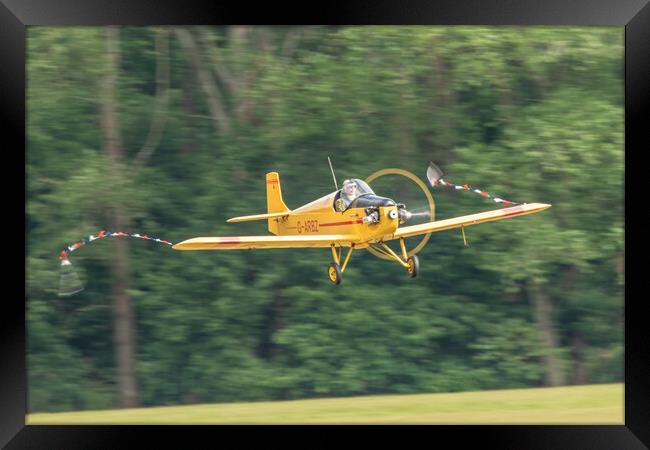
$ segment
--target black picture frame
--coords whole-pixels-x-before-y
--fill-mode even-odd
[[[625,126],[626,204],[632,205],[629,195],[640,191],[641,158],[650,100],[650,8],[648,0],[588,1],[535,0],[353,1],[293,5],[272,3],[244,4],[198,1],[146,1],[0,0],[0,125],[6,153],[25,147],[26,27],[32,25],[81,25],[280,24],[325,24],[538,25],[625,26]],[[364,435],[383,440],[390,435],[408,443],[415,431],[431,445],[442,439],[452,439],[455,446],[477,440],[481,445],[503,448],[547,448],[632,449],[650,446],[650,399],[648,362],[650,355],[647,344],[648,329],[643,311],[643,293],[633,293],[632,283],[639,280],[640,265],[632,263],[641,256],[637,241],[642,235],[638,221],[632,220],[634,212],[626,207],[625,372],[625,424],[618,426],[480,426],[362,427]],[[172,436],[193,442],[218,432],[220,441],[211,441],[218,445],[228,438],[249,440],[255,437],[248,427],[76,426],[25,426],[27,399],[25,305],[14,295],[4,297],[0,319],[0,445],[9,448],[109,448],[133,445],[136,438],[168,442]],[[314,443],[341,442],[329,437],[329,427],[280,427],[284,431],[280,445],[292,442]],[[5,193],[15,191],[14,181],[4,176]],[[257,431],[275,435],[279,427],[255,427]],[[17,247],[17,239],[8,239]],[[14,237],[21,231],[12,231]]]

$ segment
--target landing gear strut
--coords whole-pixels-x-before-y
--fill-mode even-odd
[[[347,265],[354,248],[354,244],[351,245],[349,250],[341,267],[340,260],[342,249],[338,252],[336,251],[334,243],[331,247],[334,262],[329,265],[328,272],[328,276],[331,282],[337,285],[341,283],[342,279],[342,275]]]
[[[401,256],[397,255],[394,251],[383,242],[378,243],[384,248],[377,247],[373,247],[375,251],[379,252],[390,259],[394,260],[403,266],[407,270],[407,274],[412,278],[416,277],[419,272],[419,261],[417,256],[413,255],[409,257],[405,247],[404,238],[400,238]]]

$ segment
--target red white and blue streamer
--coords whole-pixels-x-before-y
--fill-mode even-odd
[[[427,178],[432,187],[441,186],[445,186],[457,190],[463,190],[472,192],[477,194],[484,198],[490,199],[497,203],[503,204],[507,206],[514,205],[520,205],[524,203],[515,202],[503,199],[499,197],[493,196],[487,192],[473,187],[467,184],[459,185],[453,183],[442,178],[443,174],[441,170],[431,161],[430,162],[426,172]]]
[[[458,190],[464,190],[472,192],[478,194],[484,198],[490,199],[497,203],[501,203],[507,206],[514,205],[520,205],[525,203],[515,202],[503,199],[499,197],[493,196],[487,192],[473,187],[467,184],[461,185],[457,185],[441,178],[441,179],[432,181],[432,185],[435,186],[439,185],[444,186]]]
[[[69,259],[69,254],[81,247],[94,241],[102,238],[115,237],[128,237],[152,241],[172,246],[171,242],[146,235],[147,234],[142,235],[138,233],[126,233],[121,231],[115,232],[101,230],[95,234],[81,240],[63,249],[58,258],[63,261]]]

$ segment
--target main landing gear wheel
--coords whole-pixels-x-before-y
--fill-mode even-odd
[[[428,221],[435,221],[435,204],[431,192],[423,181],[414,174],[406,170],[394,168],[387,168],[375,172],[365,179],[368,184],[385,176],[399,176],[407,178],[417,185],[417,190],[421,191],[426,199],[426,213],[428,213]],[[422,238],[418,245],[408,252],[407,256],[413,256],[423,249],[430,237],[431,233],[426,233]],[[391,260],[391,257],[377,250],[371,246],[366,249],[374,255],[382,259]],[[411,188],[407,188],[407,190],[411,190],[414,185],[410,184]],[[399,202],[399,197],[393,199]],[[419,202],[423,200],[421,196]],[[387,182],[384,179],[384,184]],[[407,203],[407,210],[409,206]],[[404,225],[409,225],[408,223]]]
[[[342,279],[342,275],[339,264],[335,263],[331,263],[329,266],[328,271],[328,276],[330,280],[333,284],[338,285],[341,283]]]
[[[413,278],[417,276],[419,272],[419,260],[417,256],[413,255],[408,258],[407,263],[407,271],[410,277]]]

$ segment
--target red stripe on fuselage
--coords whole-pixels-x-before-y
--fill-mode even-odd
[[[359,219],[359,220],[352,221],[338,222],[334,223],[320,224],[320,226],[339,226],[343,225],[356,224],[363,223],[363,220]]]

